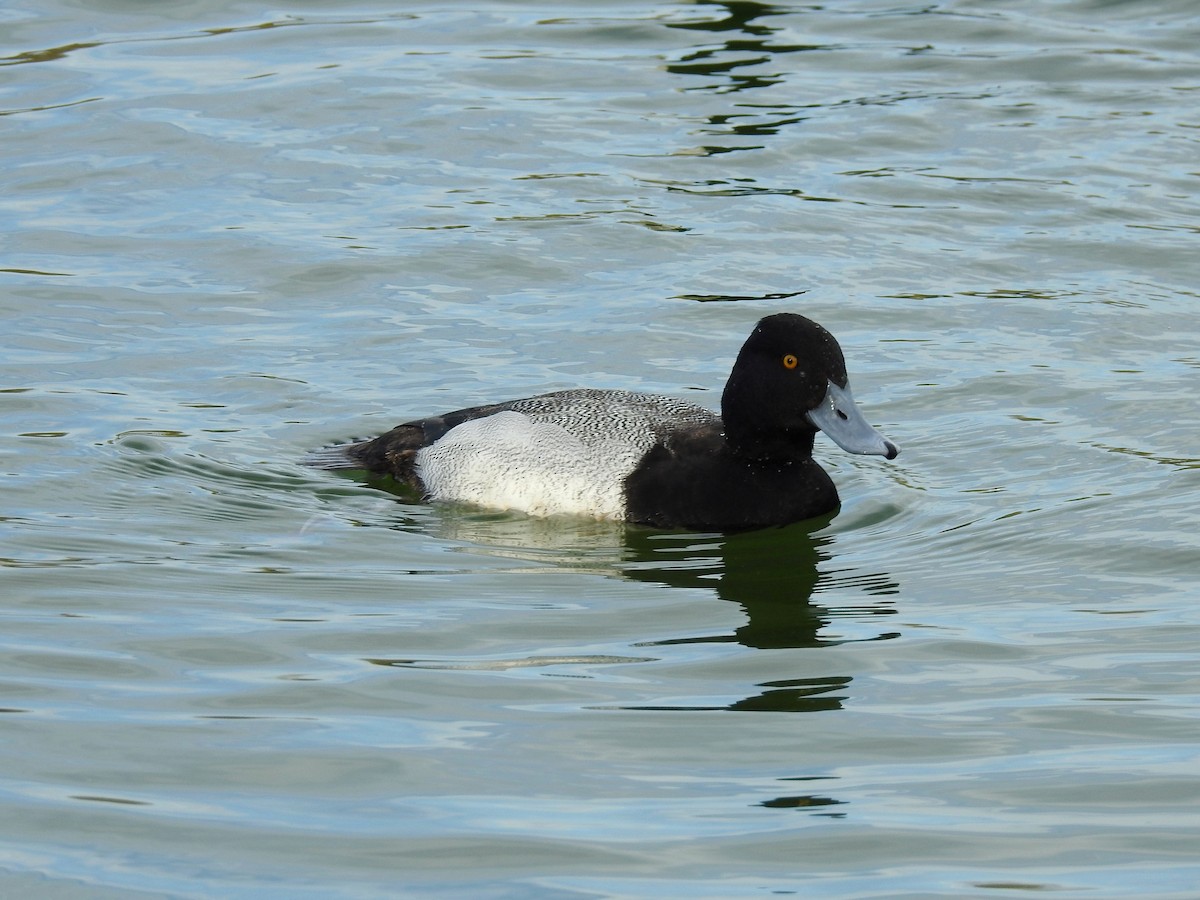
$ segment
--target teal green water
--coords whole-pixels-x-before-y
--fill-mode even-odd
[[[882,897],[1192,897],[1200,880],[1200,599],[1197,304],[1200,281],[1200,13],[1184,2],[762,4],[753,2],[392,4],[76,3],[54,0],[0,11],[0,784],[0,894],[55,897]],[[300,463],[310,449],[445,409],[579,385],[671,393],[714,407],[734,354],[758,317],[787,308],[816,318],[840,338],[865,415],[904,450],[893,464],[817,445],[844,498],[836,518],[745,535],[687,534],[412,503]]]

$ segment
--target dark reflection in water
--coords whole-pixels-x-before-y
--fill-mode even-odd
[[[783,54],[827,50],[826,45],[773,43],[769,38],[777,30],[761,20],[793,10],[765,3],[749,2],[697,3],[709,16],[698,20],[667,23],[671,28],[720,34],[722,41],[695,48],[665,67],[672,74],[703,80],[686,89],[722,94],[743,92],[776,85],[788,79],[787,69],[767,67]],[[792,104],[736,105],[729,112],[709,115],[704,133],[754,138],[775,135],[782,128],[800,123],[808,116],[797,113],[799,108]],[[708,155],[763,148],[759,142],[745,145],[706,145],[701,149]]]
[[[781,796],[770,800],[762,801],[759,806],[772,809],[809,810],[815,811],[825,807],[841,806],[847,802],[826,796],[811,794]],[[808,782],[822,780],[835,780],[829,776],[803,776],[805,777],[786,778],[780,781]],[[843,818],[847,813],[831,810],[813,813],[813,814],[834,818]]]
[[[748,91],[780,85],[793,77],[794,69],[783,64],[786,54],[819,52],[835,48],[815,43],[787,43],[770,40],[777,29],[767,19],[795,9],[754,2],[697,2],[697,12],[705,13],[703,18],[666,23],[669,28],[710,34],[715,39],[689,49],[665,67],[666,71],[686,79],[685,91],[698,91],[716,94],[744,95]],[[765,145],[760,140],[806,120],[811,114],[805,108],[820,106],[817,102],[797,104],[791,96],[786,103],[740,101],[731,103],[728,109],[707,116],[706,124],[697,132],[739,140],[729,144],[704,144],[690,151],[712,156],[742,150],[762,150]]]
[[[569,517],[538,518],[512,512],[479,510],[440,504],[441,516],[430,515],[431,507],[417,505],[421,517],[405,517],[391,525],[402,530],[428,532],[460,543],[465,551],[535,563],[551,572],[573,571],[612,575],[646,583],[712,591],[720,598],[740,605],[747,622],[730,634],[685,636],[642,643],[637,646],[736,642],[757,649],[803,648],[895,638],[899,632],[885,630],[865,639],[821,634],[836,619],[890,616],[896,612],[891,600],[900,587],[886,572],[867,573],[850,568],[819,571],[819,563],[831,561],[834,536],[822,533],[835,516],[831,515],[787,526],[733,534],[666,532],[620,523]],[[871,598],[862,604],[827,606],[813,601],[814,594],[852,587]],[[387,479],[369,478],[371,486],[387,489]],[[403,501],[413,498],[399,488],[395,492]]]
[[[895,611],[888,599],[882,599],[862,606],[829,608],[811,602],[818,585],[852,582],[870,594],[884,598],[898,592],[898,586],[888,575],[845,572],[821,575],[817,564],[829,556],[823,549],[831,544],[832,537],[820,535],[832,516],[782,528],[698,539],[693,535],[686,536],[630,530],[625,540],[634,558],[623,569],[627,577],[682,587],[711,587],[720,598],[739,604],[747,615],[747,623],[731,634],[677,638],[644,645],[735,641],[751,648],[771,649],[843,644],[845,639],[821,636],[821,630],[836,616],[892,615]],[[889,639],[898,634],[886,631],[867,640]]]
[[[899,635],[895,630],[878,630],[866,637],[844,637],[831,627],[838,620],[859,622],[894,615],[893,597],[899,585],[886,573],[868,573],[848,568],[822,571],[820,565],[831,561],[834,536],[824,533],[833,516],[790,526],[736,534],[664,532],[618,523],[569,518],[540,519],[514,513],[485,511],[442,505],[436,515],[392,525],[406,531],[430,532],[458,544],[463,551],[538,564],[520,572],[574,572],[596,574],[671,587],[707,591],[742,608],[746,621],[729,633],[691,635],[634,643],[637,649],[715,643],[737,643],[752,649],[816,648],[846,643],[886,640]],[[762,682],[754,693],[729,702],[658,702],[604,707],[648,711],[700,711],[813,712],[841,709],[851,677],[840,674]],[[656,662],[654,656],[613,654],[570,656],[529,655],[518,658],[393,659],[371,658],[374,665],[404,668],[500,671]],[[814,601],[824,592],[844,596],[848,589],[865,594],[863,603],[833,606]]]
[[[625,710],[656,711],[813,712],[841,709],[844,696],[831,693],[849,684],[853,680],[847,676],[823,678],[790,680],[768,682],[758,685],[769,689],[731,703],[721,704],[657,704],[623,705],[616,707]]]
[[[727,31],[735,31],[753,35],[768,35],[774,30],[764,24],[756,24],[756,20],[765,16],[778,15],[789,12],[790,8],[748,0],[728,0],[724,2],[709,0],[696,0],[694,5],[700,8],[723,9],[727,14],[721,18],[708,18],[696,21],[669,23],[671,27],[686,29],[720,32]]]
[[[630,530],[625,537],[631,557],[622,568],[628,578],[680,587],[713,589],[719,598],[739,604],[747,621],[730,634],[691,636],[641,643],[637,647],[733,642],[755,649],[803,648],[843,644],[850,640],[821,633],[837,616],[889,616],[895,613],[889,598],[899,587],[887,574],[848,573],[822,574],[817,565],[829,557],[826,550],[833,538],[820,534],[832,516],[782,528],[730,535],[679,535]],[[674,703],[625,706],[621,708],[645,710],[708,710],[790,712],[814,712],[841,709],[851,676],[832,675],[816,678],[787,679],[760,683],[758,692],[724,705]],[[830,608],[812,602],[823,582],[851,582],[879,599],[861,606]],[[886,631],[861,640],[884,640],[898,636],[898,632]]]

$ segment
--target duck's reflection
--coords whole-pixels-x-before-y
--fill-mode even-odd
[[[886,575],[865,576],[860,573],[821,573],[818,565],[830,557],[826,549],[834,539],[823,532],[832,516],[782,528],[704,538],[630,530],[625,541],[633,556],[622,573],[633,579],[689,587],[713,586],[719,598],[740,604],[748,620],[732,634],[685,637],[656,642],[661,644],[735,641],[751,648],[771,649],[840,644],[850,640],[878,640],[896,636],[891,632],[882,632],[867,638],[849,638],[821,634],[835,616],[891,615],[895,610],[886,599],[852,607],[828,608],[812,602],[814,592],[853,580],[868,588],[875,596],[885,598],[899,587]]]
[[[801,648],[840,644],[850,640],[880,640],[896,636],[893,631],[877,632],[867,637],[851,638],[822,634],[838,615],[860,617],[895,613],[887,599],[838,610],[812,602],[823,582],[844,578],[845,572],[834,576],[823,574],[818,565],[829,558],[828,549],[834,539],[823,532],[831,517],[788,527],[731,535],[695,536],[629,531],[625,541],[631,557],[622,570],[625,577],[683,587],[711,587],[719,598],[740,605],[747,621],[731,633],[680,637],[643,643],[639,647],[720,642],[734,642],[757,649]],[[851,676],[832,676],[778,680],[758,684],[759,692],[718,707],[701,705],[639,708],[718,709],[738,711],[805,712],[841,709]],[[859,578],[883,599],[898,588],[887,576]]]
[[[750,648],[771,649],[829,646],[855,641],[883,640],[897,636],[895,631],[841,627],[895,614],[892,598],[899,586],[887,573],[869,573],[851,569],[828,570],[834,538],[827,530],[832,515],[785,527],[733,534],[705,534],[665,532],[617,523],[570,519],[541,519],[515,514],[449,511],[437,520],[436,532],[470,552],[535,563],[549,571],[581,571],[680,588],[706,590],[741,607],[746,621],[732,632],[681,636],[639,643],[641,647],[707,643],[735,642]],[[824,593],[843,597],[847,588],[864,594],[862,603],[826,605],[813,600]],[[793,698],[808,690],[804,685],[773,685]]]
[[[837,537],[828,529],[832,516],[786,527],[738,534],[669,533],[614,523],[575,519],[541,519],[510,513],[493,513],[444,506],[411,508],[416,515],[396,528],[433,535],[466,553],[521,562],[515,572],[586,573],[710,594],[740,607],[745,620],[731,632],[680,636],[635,643],[637,655],[530,656],[466,659],[371,658],[367,662],[387,667],[504,672],[515,670],[587,669],[610,664],[655,665],[661,656],[653,648],[731,642],[755,649],[818,648],[856,641],[879,641],[898,635],[873,625],[895,614],[892,598],[900,590],[889,574],[833,567]],[[839,672],[757,682],[745,696],[663,697],[641,702],[628,698],[586,707],[593,709],[666,713],[707,711],[777,713],[841,711],[854,676]],[[846,802],[827,791],[805,791],[810,782],[836,781],[836,775],[814,774],[776,778],[789,788],[757,803],[760,807],[840,818]],[[822,596],[839,599],[832,603],[820,603]]]
[[[482,555],[519,562],[514,571],[520,574],[576,572],[703,592],[739,606],[745,618],[731,631],[655,638],[633,644],[646,655],[524,656],[518,658],[469,660],[371,659],[373,664],[409,668],[437,668],[503,671],[518,669],[654,662],[646,648],[724,643],[765,650],[808,648],[891,639],[899,633],[880,625],[897,612],[892,602],[900,587],[887,573],[830,567],[837,559],[831,515],[784,527],[733,534],[666,532],[620,523],[567,517],[543,518],[440,504],[435,507],[410,506],[413,515],[393,524],[401,530],[433,534],[468,555]],[[841,709],[852,676],[834,674],[759,682],[755,692],[737,700],[652,702],[620,705],[622,709],[805,712]]]

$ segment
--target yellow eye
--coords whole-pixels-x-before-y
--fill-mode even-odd
[[[787,354],[782,357],[782,363],[785,368],[789,370],[794,370],[798,364],[798,358],[792,354]]]

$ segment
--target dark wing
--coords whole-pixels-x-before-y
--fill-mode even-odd
[[[309,458],[309,463],[319,467],[329,469],[364,469],[374,474],[389,475],[420,490],[424,490],[414,469],[418,450],[442,438],[450,429],[464,422],[483,417],[511,408],[512,402],[473,407],[404,423],[373,439],[326,448]]]

